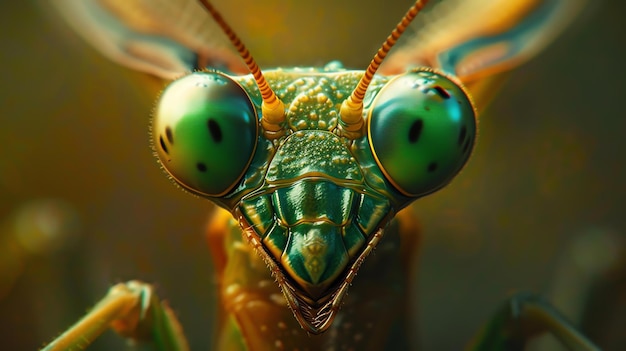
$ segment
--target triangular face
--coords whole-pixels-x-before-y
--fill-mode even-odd
[[[320,334],[329,328],[341,306],[344,297],[363,261],[376,246],[382,236],[384,230],[380,229],[374,233],[359,255],[352,260],[335,280],[332,285],[323,290],[319,288],[320,295],[316,298],[311,298],[309,292],[294,282],[293,278],[275,259],[266,249],[257,234],[248,223],[243,223],[245,235],[264,260],[278,283],[296,319],[304,330],[313,334]]]
[[[377,69],[393,45],[427,1],[417,0],[378,51],[366,71],[347,71],[335,63],[321,69],[279,69],[263,74],[243,44],[212,5],[200,0],[232,42],[250,70],[250,76],[231,77],[216,71],[196,72],[173,83],[178,89],[168,89],[163,95],[154,120],[153,137],[155,148],[166,170],[184,188],[209,199],[229,210],[239,222],[250,243],[264,259],[281,288],[297,320],[305,330],[317,334],[329,329],[349,286],[365,258],[379,242],[385,226],[395,213],[412,201],[447,184],[466,161],[473,144],[474,110],[462,87],[442,74],[429,70],[415,70],[396,78],[375,77]],[[174,102],[185,99],[184,108]]]
[[[381,225],[385,223],[391,211],[390,201],[365,184],[363,173],[347,144],[338,136],[330,132],[317,130],[307,130],[294,133],[282,142],[269,165],[264,187],[240,200],[235,214],[251,243],[265,260],[281,287],[289,304],[302,327],[312,333],[319,334],[330,326],[348,287],[363,260],[377,243],[382,234]],[[336,155],[335,162],[328,162],[328,158],[319,154]],[[298,155],[297,160],[290,155]]]

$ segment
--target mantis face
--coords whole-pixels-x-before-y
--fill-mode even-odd
[[[463,87],[444,74],[428,69],[419,69],[394,77],[374,77],[364,100],[362,131],[347,136],[341,122],[341,103],[363,76],[363,72],[339,70],[312,70],[268,71],[263,74],[285,105],[286,113],[276,139],[263,132],[262,97],[251,76],[233,77],[214,71],[193,73],[173,82],[163,93],[157,106],[152,128],[154,148],[164,168],[179,185],[195,194],[205,197],[226,208],[238,219],[246,236],[274,273],[296,317],[303,327],[313,333],[322,332],[330,325],[338,306],[361,263],[381,239],[385,227],[397,212],[414,200],[443,187],[456,175],[469,158],[476,134],[475,110]]]
[[[393,76],[376,75],[379,65],[426,1],[416,1],[364,71],[347,71],[334,63],[320,69],[293,69],[261,72],[245,47],[213,6],[203,0],[199,1],[231,41],[251,74],[239,77],[204,67],[234,68],[232,57],[210,45],[198,47],[194,41],[178,41],[178,29],[150,31],[150,22],[127,35],[128,27],[107,16],[112,14],[95,1],[76,1],[72,6],[76,12],[67,19],[87,18],[81,26],[98,27],[90,41],[100,42],[103,53],[124,64],[168,79],[187,72],[166,88],[158,102],[152,126],[153,147],[166,172],[184,189],[210,200],[230,211],[243,229],[244,235],[269,266],[301,326],[314,334],[327,330],[361,263],[381,239],[385,228],[397,212],[414,200],[442,188],[459,172],[469,157],[476,138],[476,111],[462,84],[508,68],[533,55],[564,23],[556,20],[574,2],[550,1],[525,4],[492,4],[503,17],[485,16],[465,26],[466,15],[440,18],[459,23],[460,33],[445,32],[427,31],[395,55],[393,73],[406,72]],[[485,11],[489,8],[465,1],[463,5]],[[103,36],[98,30],[108,31],[111,35]]]

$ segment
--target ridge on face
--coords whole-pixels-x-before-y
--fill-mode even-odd
[[[258,248],[272,270],[283,277],[277,279],[298,321],[307,331],[318,334],[330,326],[347,287],[362,260],[358,259],[371,242],[392,208],[389,200],[365,181],[372,170],[362,171],[361,164],[375,164],[371,153],[354,153],[354,141],[335,134],[338,123],[340,106],[361,77],[362,71],[321,72],[311,69],[295,69],[290,71],[277,70],[264,73],[279,98],[285,103],[287,135],[275,141],[272,152],[268,153],[263,184],[242,198],[236,211],[242,217],[244,230],[262,245]],[[261,103],[253,80],[247,76],[237,78],[254,102]],[[377,77],[366,97],[366,106],[370,105],[376,93],[388,79],[383,77]],[[363,137],[359,145],[368,145]],[[376,178],[384,178],[381,172]]]
[[[245,198],[240,202],[239,210],[273,259],[298,286],[303,289],[309,299],[316,301],[328,294],[330,288],[367,244],[369,237],[389,211],[390,203],[365,184],[362,172],[348,148],[337,135],[325,131],[309,130],[295,132],[283,142],[270,163],[265,191]]]

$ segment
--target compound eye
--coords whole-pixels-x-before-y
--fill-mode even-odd
[[[227,194],[239,181],[245,172],[254,154],[257,140],[258,120],[250,98],[240,85],[226,75],[213,72],[195,72],[171,83],[163,92],[158,103],[153,121],[152,132],[153,143],[160,161],[167,172],[183,187],[201,195],[217,197]]]
[[[444,75],[428,70],[418,70],[395,78],[382,88],[373,104],[368,120],[368,129],[370,144],[378,164],[387,179],[403,194],[409,196],[421,196],[435,191],[449,183],[465,164],[471,152],[476,134],[475,110],[466,92],[457,84]]]

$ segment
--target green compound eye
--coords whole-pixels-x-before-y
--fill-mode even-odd
[[[395,78],[382,88],[373,103],[368,120],[368,130],[370,145],[379,166],[387,179],[403,194],[409,196],[423,196],[445,186],[457,174],[467,161],[474,143],[476,132],[475,110],[467,94],[464,89],[442,74],[427,70],[417,70]]]
[[[258,122],[255,110],[247,94],[240,85],[225,75],[213,72],[195,72],[171,83],[164,91],[158,103],[153,121],[152,132],[153,143],[161,162],[168,173],[182,186],[191,191],[205,196],[218,197],[227,194],[238,182],[246,170],[253,156],[256,147]]]

